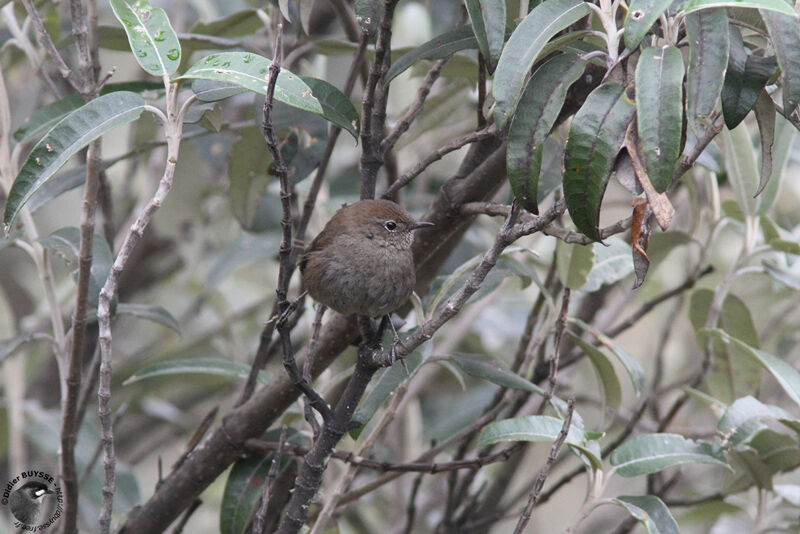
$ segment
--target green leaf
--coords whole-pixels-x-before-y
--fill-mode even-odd
[[[158,76],[168,76],[174,73],[180,64],[181,54],[181,47],[177,36],[168,19],[166,12],[160,8],[153,8],[147,0],[110,0],[113,12],[122,25],[127,35],[131,50],[142,68],[151,75]]]
[[[762,422],[772,420],[778,421],[797,431],[800,423],[786,411],[779,407],[764,404],[750,395],[738,399],[727,408],[718,422],[717,427],[729,443],[735,446],[751,437],[754,429],[758,426],[767,428]]]
[[[350,435],[356,440],[367,424],[371,420],[381,405],[402,386],[410,380],[425,361],[424,357],[419,348],[405,358],[407,369],[399,360],[382,372],[375,387],[369,392],[352,417],[352,421],[360,424],[361,426],[350,431]]]
[[[661,48],[647,48],[642,51],[636,69],[636,99],[638,134],[648,176],[655,189],[660,193],[665,192],[671,183],[675,164],[680,156],[683,118],[683,84],[684,68],[682,56],[677,47],[665,45]]]
[[[192,82],[191,88],[200,102],[214,102],[222,100],[244,93],[246,90],[236,85],[220,82],[215,82],[201,79],[197,79]]]
[[[565,421],[549,416],[523,416],[494,422],[484,427],[477,439],[477,447],[483,447],[503,441],[555,442]],[[601,460],[597,454],[587,448],[586,437],[582,431],[573,424],[568,431],[565,444],[585,455],[596,469],[602,468]]]
[[[269,471],[275,457],[275,452],[262,457],[252,456],[241,459],[234,463],[228,475],[221,501],[219,516],[219,526],[220,534],[243,534],[248,531],[247,526],[263,494]],[[282,454],[279,459],[278,474],[282,473],[297,461],[289,454]],[[271,430],[264,434],[263,439],[277,442],[280,438],[280,430]],[[287,434],[289,442],[297,442],[297,432],[289,428]]]
[[[724,128],[719,136],[724,146],[726,168],[730,182],[735,194],[737,203],[742,211],[749,216],[755,214],[757,202],[755,196],[758,186],[757,182],[758,172],[756,164],[755,150],[752,143],[748,129],[744,123],[731,130]]]
[[[611,350],[625,369],[629,376],[637,397],[640,396],[645,384],[645,373],[641,363],[621,346],[613,340],[580,319],[573,319],[570,321],[582,327],[585,332],[593,336],[604,346]]]
[[[344,129],[357,139],[358,123],[358,115],[352,103],[336,88],[324,81],[311,78],[302,78],[282,68],[275,88],[274,99],[289,105],[318,115]],[[207,56],[196,63],[177,79],[202,79],[233,84],[262,95],[266,95],[271,60],[256,54],[245,52],[224,52]]]
[[[189,33],[194,34],[200,34],[224,37],[240,37],[252,34],[257,30],[261,28],[263,24],[259,18],[256,9],[245,9],[233,13],[209,23],[197,22],[190,28]]]
[[[740,123],[755,105],[758,98],[768,81],[773,75],[777,67],[775,56],[761,57],[747,53],[740,33],[737,27],[730,25],[730,54],[721,94],[723,115],[728,129],[733,129]]]
[[[732,293],[728,293],[722,305],[722,311],[720,317],[720,325],[722,329],[749,344],[758,347],[759,343],[758,333],[747,305],[744,301]],[[706,288],[696,289],[692,294],[689,313],[692,324],[696,330],[704,329],[714,292]]]
[[[51,127],[69,113],[80,107],[85,103],[83,99],[78,93],[74,93],[69,96],[40,108],[36,109],[26,121],[13,133],[14,140],[19,143],[26,143],[36,138]]]
[[[64,227],[45,237],[41,237],[39,241],[44,247],[60,256],[73,270],[74,279],[77,279],[77,275],[81,237],[80,229],[75,227]],[[106,241],[100,236],[95,234],[92,241],[92,262],[89,282],[88,299],[91,306],[97,306],[99,293],[104,284],[112,266],[113,260],[111,252]]]
[[[773,0],[789,11],[785,14],[767,10],[763,8],[759,10],[766,25],[776,53],[778,63],[781,69],[781,76],[783,99],[783,106],[786,113],[794,113],[800,101],[800,23],[792,7],[783,0]]]
[[[490,74],[494,72],[503,48],[505,37],[506,15],[506,0],[464,0],[479,48],[486,61],[487,69]]]
[[[528,211],[538,214],[538,196],[539,180],[543,151],[543,145],[561,110],[569,88],[581,75],[585,68],[585,62],[577,55],[569,53],[557,55],[545,63],[535,71],[522,96],[509,130],[507,148],[507,162],[508,180],[517,199]]]
[[[514,114],[525,85],[528,73],[545,45],[553,36],[587,15],[590,11],[586,3],[580,0],[547,0],[534,8],[516,28],[507,42],[499,61],[494,77],[493,92],[496,102],[494,114],[497,127],[502,129]]]
[[[509,370],[498,360],[488,355],[466,354],[454,354],[450,356],[450,360],[458,366],[461,370],[470,375],[493,383],[503,387],[522,390],[539,394],[544,396],[546,392],[536,385]]]
[[[651,28],[655,22],[667,9],[671,4],[673,0],[632,0],[629,7],[624,23],[624,37],[625,45],[628,49],[633,50],[637,48],[644,37]]]
[[[99,97],[72,112],[56,124],[33,148],[18,174],[8,195],[3,221],[7,233],[20,210],[35,192],[45,183],[66,163],[69,158],[92,141],[116,127],[136,120],[144,109],[145,103],[141,96],[133,92],[120,91]]]
[[[566,205],[577,229],[593,240],[600,241],[598,225],[601,202],[615,161],[624,139],[627,127],[635,111],[631,86],[626,87],[612,81],[598,87],[588,96],[584,104],[572,120],[568,137],[563,183]]]
[[[794,402],[800,405],[800,374],[789,364],[777,357],[750,346],[747,344],[729,335],[728,333],[718,329],[701,331],[704,335],[710,335],[728,344],[740,354],[746,356],[756,362],[769,372],[775,378],[778,383]]]
[[[780,239],[773,239],[767,243],[772,249],[778,251],[796,255],[800,255],[800,243],[793,241],[784,240]]]
[[[164,307],[157,305],[153,305],[130,303],[118,303],[116,310],[116,314],[127,314],[151,321],[166,327],[180,334],[180,326],[177,320]]]
[[[690,51],[687,79],[687,116],[689,127],[699,136],[708,124],[709,117],[714,111],[721,93],[729,52],[729,35],[727,31],[720,31],[728,28],[728,21],[725,9],[720,7],[702,10],[686,15],[685,22]]]
[[[393,79],[420,60],[442,59],[462,50],[478,48],[478,42],[471,26],[467,25],[447,32],[436,37],[414,49],[398,57],[392,64],[386,74],[384,83],[387,84]]]
[[[763,10],[775,11],[787,15],[795,16],[795,14],[791,7],[782,0],[685,0],[683,3],[683,11],[687,13],[714,8],[755,8]]]
[[[765,189],[773,172],[773,148],[775,145],[775,130],[777,113],[775,105],[766,90],[762,90],[757,98],[754,108],[754,112],[759,130],[761,149],[761,159],[759,183],[756,192],[756,196],[762,193]],[[761,213],[761,202],[759,202],[758,213]]]
[[[215,358],[190,358],[164,361],[145,366],[124,381],[122,385],[128,385],[149,378],[157,376],[197,374],[217,376],[241,379],[246,379],[250,372],[250,366],[241,363]],[[261,385],[267,383],[269,376],[265,371],[259,371],[258,381]]]
[[[613,366],[608,356],[602,351],[579,337],[567,331],[567,336],[586,353],[599,378],[599,382],[603,390],[603,396],[604,402],[615,410],[619,409],[622,399],[622,395],[620,383]]]
[[[579,288],[583,291],[592,292],[597,290],[604,285],[616,282],[630,275],[633,271],[633,265],[631,261],[631,246],[619,238],[612,238],[607,241],[607,247],[597,242],[592,245],[594,252],[594,257],[591,269],[586,277],[585,283]]]
[[[228,195],[230,200],[233,214],[244,230],[255,232],[261,232],[273,224],[275,217],[270,211],[264,209],[268,186],[274,180],[274,176],[268,172],[273,162],[272,156],[258,127],[252,126],[242,130],[240,136],[231,149],[228,165],[229,189]]]
[[[646,434],[637,436],[626,441],[613,452],[610,458],[611,465],[615,467],[615,472],[624,477],[632,477],[655,473],[667,468],[688,463],[703,463],[719,465],[728,467],[727,463],[713,454],[712,447],[708,443],[692,441],[676,434]]]
[[[641,495],[639,496],[619,496],[614,500],[629,511],[633,517],[645,526],[649,534],[679,534],[680,530],[677,523],[668,508],[661,499],[652,495]]]
[[[585,284],[589,273],[594,265],[595,255],[595,248],[591,245],[568,244],[559,239],[557,242],[557,270],[559,278],[564,285],[573,290],[578,290]]]

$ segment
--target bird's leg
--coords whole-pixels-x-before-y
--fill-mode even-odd
[[[387,323],[391,328],[394,335],[394,339],[390,348],[390,358],[392,365],[397,361],[396,347],[399,345],[405,348],[405,347],[391,319],[390,314],[385,314],[382,319],[378,330],[380,339]],[[405,358],[400,358],[400,360],[407,373],[409,372]]]

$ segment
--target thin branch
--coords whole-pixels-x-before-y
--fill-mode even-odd
[[[568,405],[568,410],[561,429],[556,440],[551,447],[550,453],[544,466],[538,475],[536,483],[527,503],[515,528],[514,534],[520,534],[529,522],[533,509],[537,503],[542,489],[552,466],[556,460],[570,428],[572,416],[574,411],[574,405],[575,401],[571,398]]]
[[[274,485],[286,440],[287,426],[282,426],[277,448],[272,457],[271,463],[263,493],[260,499],[259,507],[254,518],[252,530],[253,534],[263,534],[264,530],[264,523],[269,502],[271,498]]]
[[[191,517],[198,508],[202,505],[202,501],[198,498],[188,507],[182,515],[180,519],[173,530],[172,529],[172,534],[181,534],[186,525]]]
[[[119,280],[134,249],[142,237],[155,212],[160,208],[172,187],[179,151],[182,127],[177,102],[177,86],[165,79],[167,114],[168,118],[164,125],[167,142],[167,158],[164,171],[153,197],[149,200],[125,235],[122,245],[100,293],[98,307],[99,341],[101,353],[100,376],[98,392],[98,408],[101,424],[101,434],[104,447],[104,466],[103,503],[99,521],[101,534],[107,534],[110,530],[112,508],[115,489],[115,472],[116,462],[113,437],[113,423],[111,419],[110,399],[112,376],[112,359],[111,304],[116,294]]]
[[[692,288],[696,283],[700,279],[714,271],[713,266],[707,266],[706,268],[694,274],[686,279],[682,284],[655,297],[645,302],[625,320],[606,332],[606,335],[613,338],[617,336],[637,323],[640,319],[651,311],[660,304]]]
[[[375,197],[375,188],[378,171],[383,163],[383,152],[380,145],[383,132],[388,92],[386,87],[379,89],[379,84],[382,80],[388,67],[390,53],[391,27],[395,8],[399,0],[384,0],[384,7],[382,20],[377,39],[374,59],[371,66],[362,104],[362,126],[361,130],[362,156],[360,161],[361,173],[361,199],[371,199]]]
[[[384,139],[381,144],[381,150],[384,154],[392,149],[400,138],[409,128],[411,124],[419,115],[422,111],[426,100],[434,83],[438,80],[444,67],[451,57],[447,57],[439,60],[429,69],[421,85],[418,90],[415,98],[404,115],[398,122],[393,130]]]
[[[292,218],[291,193],[287,170],[274,133],[272,114],[275,88],[281,67],[283,25],[278,23],[275,50],[275,56],[269,70],[269,81],[263,108],[263,133],[274,162],[274,172],[279,178],[281,193],[282,216],[281,220],[282,238],[279,250],[280,258],[278,281],[276,289],[278,312],[276,324],[283,348],[283,364],[296,387],[304,393],[314,408],[326,418],[331,416],[331,409],[324,400],[303,377],[294,358],[290,335],[290,328],[287,321],[290,310],[290,304],[287,297],[290,280],[294,269],[292,254]]]
[[[539,407],[538,412],[541,415],[554,396],[557,385],[557,377],[559,365],[562,338],[566,327],[568,311],[571,293],[570,289],[565,287],[563,291],[561,309],[555,324],[554,341],[554,348],[553,355],[550,361],[550,368],[548,377],[549,387],[546,394]]]
[[[80,240],[76,302],[72,320],[72,338],[66,376],[62,376],[62,420],[61,431],[60,468],[62,481],[64,488],[64,532],[77,532],[78,502],[79,489],[75,461],[75,447],[78,431],[78,413],[84,354],[84,344],[88,307],[88,295],[93,257],[93,245],[97,196],[99,183],[101,140],[95,140],[89,146],[87,156],[86,175],[80,229]]]
[[[81,92],[81,83],[77,78],[75,74],[66,63],[60,54],[51,37],[45,27],[38,11],[31,0],[22,0],[22,4],[32,21],[37,31],[37,39],[39,43],[48,53],[62,76],[76,91]]]
[[[87,25],[87,19],[82,0],[70,0],[70,11],[72,26],[72,32],[78,53],[78,70],[80,73],[80,87],[76,87],[83,97],[89,99],[98,97],[95,81],[95,70],[92,59],[92,54],[90,45],[89,32]]]
[[[476,131],[455,139],[447,143],[424,158],[409,171],[404,174],[385,191],[382,196],[383,199],[391,198],[402,188],[409,184],[416,177],[423,172],[432,164],[440,160],[446,155],[467,145],[485,139],[495,136],[497,131],[493,125],[480,130]]]

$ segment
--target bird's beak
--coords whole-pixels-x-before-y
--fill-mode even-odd
[[[417,230],[422,228],[435,226],[435,224],[431,222],[422,221],[418,221],[410,228],[413,230]]]

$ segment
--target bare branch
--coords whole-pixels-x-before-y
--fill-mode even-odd
[[[420,114],[433,85],[438,79],[444,67],[451,57],[447,57],[439,60],[429,69],[421,85],[418,90],[415,98],[404,115],[397,124],[390,134],[385,137],[381,144],[381,150],[384,154],[392,149],[400,138],[409,128],[411,124]]]
[[[37,38],[39,43],[48,53],[62,76],[76,91],[81,92],[81,82],[77,79],[76,75],[65,62],[55,45],[45,27],[38,11],[31,0],[21,0],[37,31]]]
[[[514,534],[520,534],[529,522],[533,509],[537,503],[540,494],[552,466],[555,462],[558,456],[560,450],[568,434],[574,409],[575,400],[571,398],[569,401],[567,414],[565,416],[563,424],[556,441],[552,445],[550,453],[544,466],[540,472],[533,490],[530,495],[528,502],[514,530]]]

